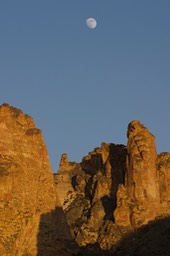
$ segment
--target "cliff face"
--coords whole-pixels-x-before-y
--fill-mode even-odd
[[[151,223],[152,235],[157,231],[157,236],[152,236],[158,238],[159,227],[161,227],[161,234],[168,239],[168,230],[170,211],[170,153],[162,153],[157,156],[154,136],[138,121],[133,121],[129,124],[127,133],[128,139],[128,146],[104,142],[83,158],[81,163],[69,162],[67,154],[62,154],[58,173],[53,175],[50,165],[46,148],[40,130],[36,128],[32,118],[21,111],[4,103],[0,108],[0,256],[44,256],[99,255],[142,255],[140,250],[135,254],[141,243],[147,239],[155,243],[149,236],[147,227],[141,230],[142,226],[158,218],[168,217],[165,221],[161,220],[155,225]],[[134,254],[124,247],[131,242]],[[127,236],[134,230],[136,232],[131,236]],[[135,234],[139,228],[139,235]]]
[[[129,124],[127,133],[128,139],[127,147],[123,145],[119,145],[102,143],[101,148],[96,148],[81,160],[83,161],[79,164],[75,163],[69,163],[66,154],[62,156],[59,170],[55,177],[56,188],[59,193],[61,187],[63,188],[62,193],[62,202],[68,223],[71,229],[73,236],[79,245],[84,246],[90,244],[97,244],[104,250],[110,250],[121,239],[124,234],[145,224],[159,216],[170,214],[170,208],[169,202],[170,190],[169,177],[170,157],[170,153],[163,153],[157,156],[154,136],[138,121],[133,121]],[[63,158],[67,160],[63,162]]]
[[[62,191],[61,195],[60,195],[67,221],[71,229],[72,235],[79,245],[85,245],[89,243],[94,243],[98,241],[101,227],[103,227],[106,222],[113,223],[114,218],[113,213],[116,207],[116,195],[119,184],[124,183],[125,172],[126,168],[125,164],[126,160],[126,147],[123,145],[119,145],[102,143],[101,148],[97,148],[82,159],[82,163],[78,164],[68,162],[66,154],[62,155],[59,172],[55,176],[54,174],[56,186],[58,194]]]
[[[61,238],[63,235],[66,239],[70,239],[70,235],[64,222],[64,214],[62,214],[61,206],[57,197],[54,181],[45,144],[43,140],[41,131],[35,127],[33,120],[30,116],[26,115],[19,110],[4,103],[0,108],[0,255],[6,256],[37,255],[43,249],[44,255],[48,255],[48,246],[53,243],[51,236],[57,232],[57,236]],[[59,218],[62,224],[61,231],[57,223]]]

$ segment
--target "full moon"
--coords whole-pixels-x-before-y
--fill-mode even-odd
[[[95,29],[97,25],[97,21],[93,18],[88,18],[86,21],[86,26],[87,24],[88,28],[93,29]]]

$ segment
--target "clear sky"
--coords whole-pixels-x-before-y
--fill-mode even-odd
[[[57,171],[62,153],[67,153],[70,161],[80,162],[82,158],[96,147],[100,146],[103,141],[109,143],[128,144],[126,135],[128,123],[135,119],[141,121],[156,137],[157,152],[170,151],[170,0],[33,0],[0,0],[0,104],[6,102],[20,109],[33,117],[37,127],[41,129],[47,146],[53,171]],[[88,17],[94,17],[97,21],[97,29],[89,29],[85,22]]]

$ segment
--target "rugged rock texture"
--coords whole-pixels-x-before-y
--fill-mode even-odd
[[[158,155],[157,162],[157,168],[159,176],[159,189],[160,197],[161,213],[164,214],[170,214],[170,153],[162,153]]]
[[[81,163],[69,162],[67,154],[62,155],[58,173],[53,175],[49,162],[47,151],[40,130],[36,128],[32,118],[21,111],[4,103],[0,108],[0,256],[81,256],[108,255],[112,256],[135,255],[170,255],[170,249],[167,244],[170,238],[170,153],[161,153],[157,157],[154,136],[138,121],[132,121],[128,127],[128,146],[110,143],[103,143],[83,158]]]
[[[142,224],[146,223],[154,218],[159,215],[160,211],[160,200],[158,178],[158,172],[156,168],[156,158],[157,158],[155,145],[154,140],[154,136],[138,121],[134,121],[129,124],[128,129],[127,161],[127,166],[126,181],[124,186],[121,186],[117,194],[118,206],[114,214],[116,223],[118,225],[130,225],[134,227],[140,226]],[[126,216],[123,221],[123,216],[126,211]]]
[[[35,128],[33,120],[30,116],[26,115],[19,110],[4,103],[0,108],[0,255],[5,256],[19,256],[52,255],[60,250],[61,252],[61,247],[53,244],[55,239],[70,239],[71,237],[61,206],[57,197],[51,168],[49,162],[47,151],[42,136],[41,130]],[[70,255],[62,253],[59,255]],[[49,253],[51,249],[53,253]]]
[[[170,236],[170,217],[164,217],[162,218],[156,218],[155,220],[151,221],[146,225],[141,226],[141,227],[134,231],[132,231],[122,238],[119,243],[115,246],[113,255],[116,256],[123,256],[127,255],[134,256],[169,256],[170,254],[170,242],[169,244]]]
[[[90,244],[98,243],[103,250],[107,250],[120,239],[121,235],[129,228],[122,228],[119,232],[114,222],[114,217],[113,213],[116,208],[116,195],[119,184],[124,184],[125,180],[126,164],[126,159],[127,151],[126,146],[122,145],[110,144],[102,143],[101,147],[95,149],[82,159],[82,163],[78,164],[68,162],[68,158],[65,153],[61,158],[60,168],[57,174],[54,175],[58,195],[62,191],[62,196],[60,195],[67,221],[70,227],[73,237],[75,237],[75,241],[81,246],[86,246]]]
[[[170,161],[170,153],[162,153],[157,158],[154,136],[138,121],[133,121],[129,124],[127,133],[128,139],[128,146],[102,143],[100,148],[96,148],[81,160],[83,161],[78,164],[69,162],[66,154],[62,155],[59,172],[55,175],[56,188],[59,194],[62,189],[62,202],[67,221],[71,229],[72,235],[80,246],[84,246],[85,254],[90,255],[96,253],[99,255],[115,253],[116,244],[121,241],[123,237],[133,230],[138,228],[159,216],[163,216],[170,213],[170,179],[169,175]]]

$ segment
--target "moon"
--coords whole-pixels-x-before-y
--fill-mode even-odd
[[[86,21],[86,23],[87,27],[91,29],[95,29],[97,25],[97,21],[93,18],[88,18]]]

